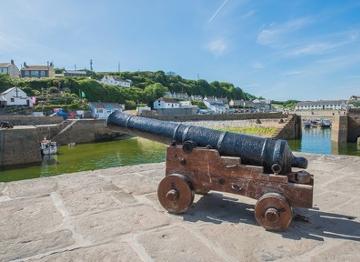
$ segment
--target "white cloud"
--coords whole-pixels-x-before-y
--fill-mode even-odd
[[[228,48],[227,44],[224,39],[221,38],[217,39],[216,39],[208,43],[207,48],[210,52],[216,56],[220,56],[220,55],[224,54],[224,53],[227,49]]]
[[[284,73],[284,76],[293,76],[300,75],[304,72],[301,71],[296,70],[292,71],[289,71]]]
[[[286,56],[291,56],[314,55],[319,55],[327,53],[332,51],[338,48],[354,42],[358,40],[359,36],[359,32],[355,31],[345,32],[341,32],[325,36],[323,41],[317,41],[310,43],[302,44],[304,45],[299,45],[285,52]]]
[[[310,24],[313,22],[313,19],[308,17],[302,17],[304,18],[300,18],[288,21],[286,23],[280,24],[272,24],[266,27],[265,29],[261,30],[257,37],[257,42],[262,45],[269,45],[276,44],[286,35],[301,29]]]
[[[251,64],[252,68],[257,69],[263,69],[264,67],[264,65],[262,63],[258,62],[254,62],[253,64],[252,62],[252,66]]]
[[[246,14],[241,15],[241,18],[246,19],[251,17],[255,15],[256,11],[255,10],[251,10],[245,13]]]

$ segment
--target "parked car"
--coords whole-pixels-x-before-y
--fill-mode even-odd
[[[8,121],[1,121],[0,124],[0,128],[13,128],[13,124]]]

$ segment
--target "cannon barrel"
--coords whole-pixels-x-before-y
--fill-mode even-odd
[[[128,134],[142,137],[169,144],[175,141],[178,145],[190,141],[197,146],[206,147],[206,146],[217,149],[221,156],[233,156],[240,157],[242,164],[260,166],[264,166],[264,173],[271,173],[286,174],[291,172],[291,167],[307,168],[307,160],[302,157],[297,157],[293,155],[286,141],[279,139],[265,138],[254,136],[220,131],[202,127],[189,125],[175,122],[164,121],[148,118],[129,115],[116,110],[108,117],[107,124],[109,128]]]

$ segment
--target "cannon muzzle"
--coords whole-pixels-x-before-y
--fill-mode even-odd
[[[107,123],[108,127],[127,134],[135,135],[168,144],[175,142],[179,144],[183,144],[190,141],[197,146],[214,148],[223,156],[231,156],[240,157],[242,164],[259,166],[263,166],[265,173],[269,173],[286,174],[291,172],[291,167],[307,168],[307,160],[302,157],[297,157],[293,155],[288,145],[287,141],[280,139],[265,138],[254,136],[220,131],[202,127],[189,125],[175,122],[164,121],[148,118],[129,115],[116,110],[108,118]]]

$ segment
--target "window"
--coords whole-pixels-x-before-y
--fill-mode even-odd
[[[13,98],[11,98],[11,102],[15,102],[15,99]]]
[[[40,73],[41,77],[45,77],[46,75],[46,71],[40,71]]]
[[[34,77],[38,77],[39,75],[39,71],[31,71],[31,76]]]

